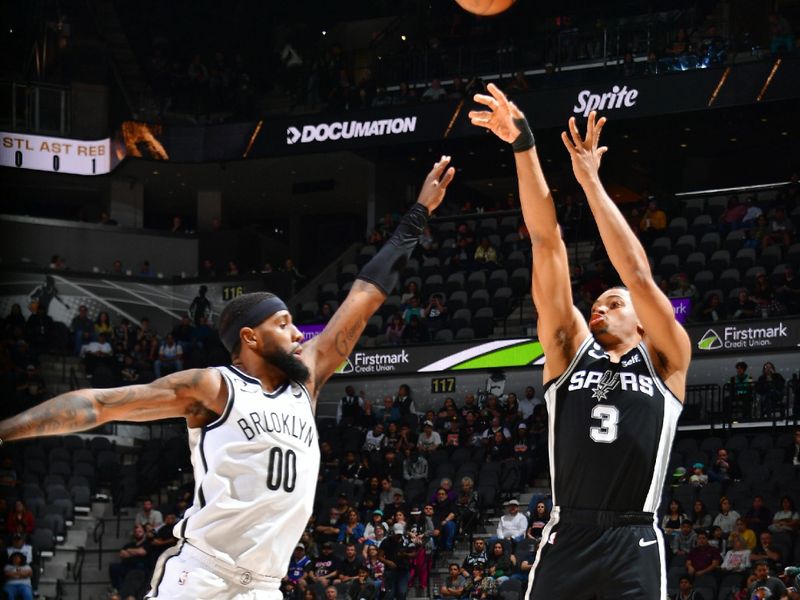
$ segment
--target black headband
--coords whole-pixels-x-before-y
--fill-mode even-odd
[[[265,298],[252,307],[245,313],[230,323],[224,332],[220,331],[220,337],[223,344],[231,354],[239,339],[241,327],[255,327],[274,314],[282,310],[288,310],[285,304],[278,296],[271,296]]]

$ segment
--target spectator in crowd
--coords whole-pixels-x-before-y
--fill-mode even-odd
[[[754,386],[752,377],[747,372],[748,366],[746,362],[742,361],[738,361],[735,366],[736,371],[735,375],[731,377],[729,382],[730,386],[731,399],[733,403],[732,412],[737,416],[751,417],[754,397]],[[717,480],[712,476],[712,481]],[[719,463],[719,456],[716,464]],[[712,473],[715,471],[712,466]]]
[[[135,570],[146,572],[150,566],[149,556],[150,550],[150,544],[143,526],[135,524],[131,541],[125,544],[119,552],[120,562],[116,563],[112,563],[109,567],[109,571],[111,582],[114,588],[120,589],[123,581],[128,573]]]
[[[720,217],[721,232],[725,233],[739,228],[747,211],[747,207],[740,201],[736,195],[729,197],[726,209],[723,212]]]
[[[419,314],[410,313],[408,321],[403,329],[402,338],[403,343],[419,343],[428,341],[430,339],[428,330],[425,326],[424,322]],[[413,306],[405,312],[420,310],[418,307]],[[418,299],[413,299],[411,304],[418,303]]]
[[[776,286],[776,298],[780,303],[786,307],[788,313],[793,314],[800,312],[800,279],[796,276],[794,268],[790,265],[786,265],[784,269],[782,279]]]
[[[7,529],[10,534],[21,533],[25,535],[29,535],[33,533],[35,525],[35,521],[33,513],[26,506],[23,500],[18,499],[14,502],[14,506],[6,518]]]
[[[794,533],[800,524],[800,515],[795,509],[793,501],[789,496],[782,496],[780,503],[781,509],[774,513],[772,522],[768,528],[771,533],[779,533],[783,532],[790,533]]]
[[[440,434],[434,430],[433,422],[427,419],[423,424],[422,432],[419,437],[417,445],[418,449],[423,455],[427,455],[442,447],[442,440]]]
[[[753,530],[749,528],[745,519],[740,517],[736,520],[735,529],[730,534],[728,538],[728,547],[733,547],[733,540],[740,539],[743,541],[745,547],[751,550],[756,546],[756,534]]]
[[[485,566],[488,562],[488,553],[486,547],[486,541],[482,538],[477,538],[473,540],[472,547],[469,553],[463,560],[461,568],[461,574],[466,578],[470,577],[474,566],[480,564]]]
[[[452,550],[455,536],[457,529],[456,513],[457,509],[454,501],[450,498],[446,489],[440,487],[436,492],[436,499],[433,505],[434,511],[433,518],[434,530],[432,536],[436,541],[437,547],[447,551]]]
[[[33,406],[45,399],[48,393],[45,381],[40,374],[35,364],[27,364],[25,372],[21,380],[16,384],[17,400],[24,406]]]
[[[712,525],[709,534],[709,544],[719,550],[721,556],[727,551],[727,535],[723,532],[722,528],[717,525]]]
[[[680,502],[676,499],[672,499],[665,514],[662,518],[661,527],[668,539],[678,534],[683,522],[687,520],[687,516]]]
[[[169,333],[159,350],[159,355],[158,359],[154,361],[154,370],[156,378],[160,378],[164,374],[175,372],[183,369],[183,350],[173,337],[172,333]]]
[[[696,488],[701,488],[708,483],[708,475],[704,473],[704,464],[699,462],[693,464],[692,469],[692,474],[689,478],[689,484]]]
[[[671,549],[674,556],[680,556],[683,560],[687,559],[690,552],[697,545],[697,535],[693,528],[693,521],[686,519],[682,521],[678,534],[672,536]]]
[[[756,317],[758,313],[758,307],[756,303],[751,297],[748,291],[744,288],[740,290],[735,298],[731,300],[727,310],[729,317],[733,319],[748,319]]]
[[[514,554],[509,552],[507,553],[503,543],[498,541],[493,544],[490,551],[486,571],[490,577],[494,578],[497,585],[500,586],[515,572],[517,559]]]
[[[519,512],[519,502],[515,499],[511,499],[505,503],[507,508],[507,512],[501,516],[496,529],[496,536],[490,539],[489,543],[490,547],[495,542],[501,540],[509,540],[513,543],[521,541],[525,536],[528,527],[528,523],[527,519],[523,513]]]
[[[473,566],[472,572],[472,576],[468,581],[465,592],[470,600],[492,600],[497,594],[497,586],[494,578],[486,576],[486,568],[484,564],[479,563]]]
[[[394,313],[391,317],[388,325],[385,331],[385,336],[387,344],[392,345],[400,345],[403,340],[403,335],[406,325],[401,314],[399,313]]]
[[[141,346],[141,350],[144,354],[145,359],[152,362],[156,359],[158,348],[158,335],[151,326],[150,321],[147,317],[140,318],[140,325],[137,329],[135,338],[136,342]]]
[[[719,512],[714,519],[713,526],[716,526],[720,528],[724,536],[728,536],[735,528],[736,522],[740,517],[739,513],[732,509],[730,501],[728,497],[724,496],[720,498],[719,505]],[[728,462],[726,458],[724,462]]]
[[[756,536],[758,536],[769,527],[773,519],[773,514],[771,510],[765,506],[763,496],[757,494],[754,498],[751,506],[743,517],[749,528],[753,530]]]
[[[422,101],[436,102],[443,99],[447,96],[447,92],[441,84],[440,79],[433,79],[429,88],[425,90],[421,97]]]
[[[206,285],[201,285],[198,290],[197,296],[192,301],[189,308],[189,315],[196,326],[200,324],[201,318],[210,319],[212,312],[212,305],[207,296],[208,289]]]
[[[295,264],[293,259],[289,257],[285,259],[281,270],[289,275],[292,293],[293,294],[297,291],[306,278],[299,270]]]
[[[357,573],[355,577],[350,580],[347,586],[347,595],[349,600],[371,600],[377,596],[378,592],[376,585],[376,580],[373,579],[370,573],[370,569],[366,564],[359,563],[357,567]]]
[[[751,598],[767,598],[779,600],[784,600],[787,596],[788,592],[782,581],[776,577],[770,575],[769,565],[765,562],[756,562],[754,569],[755,580],[749,587],[748,592]],[[765,587],[769,594],[769,597],[762,592],[755,594]],[[755,561],[754,555],[751,553],[751,561]]]
[[[721,566],[722,570],[728,572],[746,572],[750,567],[750,561],[751,549],[746,546],[743,538],[737,536],[733,541],[732,549],[727,551]]]
[[[695,590],[693,588],[693,584],[694,578],[688,575],[683,575],[679,578],[678,587],[678,591],[673,600],[714,600],[711,598],[705,598]]]
[[[704,322],[716,322],[725,319],[727,316],[727,311],[720,298],[719,294],[715,292],[711,292],[707,297],[700,305],[696,314],[696,320]]]
[[[755,563],[764,562],[768,567],[770,572],[774,574],[781,572],[783,565],[783,558],[781,550],[773,545],[772,540],[772,534],[768,531],[764,531],[759,536],[759,543],[751,552],[751,561]]]
[[[776,302],[775,293],[769,280],[765,272],[759,272],[756,276],[751,297],[751,300],[755,302],[757,306],[757,315],[763,317],[779,315],[785,313],[785,308]]]
[[[85,339],[93,337],[94,332],[94,323],[88,315],[88,308],[84,305],[79,305],[78,314],[71,320],[70,329],[74,343],[74,348],[75,354],[79,353]]]
[[[355,509],[351,509],[346,512],[345,521],[341,524],[337,540],[340,543],[348,544],[353,544],[364,537],[365,529],[364,523],[360,522],[358,513]],[[349,577],[355,577],[355,570],[352,568]]]
[[[147,498],[142,502],[142,510],[136,514],[135,524],[143,527],[148,525],[154,529],[159,529],[164,523],[164,519],[161,512],[153,507],[153,503],[151,499]]]
[[[26,557],[20,552],[15,551],[9,557],[8,562],[4,567],[5,583],[3,589],[9,600],[33,600],[33,591],[31,578],[33,574],[32,568],[27,563]]]
[[[338,586],[341,584],[348,584],[358,578],[359,569],[363,566],[363,562],[357,553],[356,545],[356,541],[345,541],[345,548],[344,557],[339,564],[339,572],[338,577],[334,580],[334,584]],[[353,539],[345,537],[346,540]],[[374,591],[374,584],[371,589]]]
[[[792,464],[797,467],[800,466],[800,429],[794,431],[793,443],[786,449],[785,460],[787,463]]]
[[[695,532],[703,530],[708,532],[712,524],[712,518],[707,509],[705,504],[702,500],[698,499],[694,501],[692,512],[689,519],[693,521]]]
[[[415,449],[407,448],[404,450],[405,456],[403,463],[403,478],[407,481],[415,480],[427,481],[429,472],[429,465],[427,460]]]
[[[526,534],[526,537],[533,540],[538,545],[541,541],[543,531],[550,518],[550,513],[547,505],[544,500],[538,500],[530,514],[530,524]]]
[[[791,220],[787,216],[784,207],[777,207],[772,218],[768,219],[768,234],[764,237],[762,243],[764,248],[773,245],[780,245],[785,251],[789,248],[793,240],[795,229],[794,225]]]
[[[416,579],[419,588],[427,590],[429,582],[429,577],[432,566],[433,552],[435,546],[433,536],[434,529],[433,518],[433,507],[429,505],[430,510],[424,511],[417,506],[412,508],[410,512],[411,520],[407,526],[408,538],[416,552],[411,561],[409,584]]]
[[[657,204],[655,200],[650,200],[644,213],[640,221],[639,226],[640,235],[644,241],[651,242],[657,237],[663,234],[666,229],[667,223],[667,218],[665,213]]]
[[[31,545],[26,542],[26,537],[24,533],[17,531],[11,535],[11,540],[10,544],[6,549],[7,558],[10,558],[11,555],[16,552],[22,553],[26,560],[26,564],[31,564],[33,561],[33,549]]]
[[[474,253],[473,258],[476,268],[486,268],[493,269],[499,266],[499,258],[497,250],[492,245],[488,237],[483,237],[480,242]]]
[[[288,581],[298,588],[302,590],[306,588],[306,569],[310,567],[311,560],[306,554],[304,543],[299,542],[293,552],[284,581]]]
[[[448,310],[442,294],[435,293],[430,296],[428,304],[423,311],[424,323],[430,333],[434,334],[446,325],[448,314]]]
[[[772,416],[774,412],[780,410],[783,414],[783,396],[785,388],[785,379],[780,373],[776,371],[774,363],[767,361],[762,365],[762,373],[759,377],[755,385],[757,405],[761,416],[767,417]]]
[[[461,574],[461,569],[457,563],[451,563],[448,568],[448,574],[440,587],[440,593],[443,598],[449,598],[457,600],[463,597],[466,584],[466,578]]]
[[[474,480],[468,476],[464,476],[461,480],[461,488],[456,499],[456,503],[458,519],[458,533],[466,536],[470,538],[475,530],[480,514],[480,507],[478,494],[474,487]]]
[[[336,420],[337,424],[348,427],[353,425],[357,422],[359,415],[363,412],[364,400],[362,394],[357,394],[353,386],[348,384],[345,389],[345,395],[341,398],[337,408]]]
[[[312,584],[320,586],[324,588],[332,584],[339,574],[340,560],[334,555],[332,542],[326,540],[321,547],[321,555],[311,561],[310,567],[308,567],[306,576],[308,584]]]
[[[704,532],[697,533],[697,545],[690,552],[686,561],[686,568],[689,574],[694,578],[707,574],[716,572],[722,562],[719,550],[708,543],[708,535]]]
[[[392,535],[380,545],[378,555],[380,560],[384,565],[384,584],[386,591],[385,599],[405,600],[408,589],[408,583],[410,572],[410,562],[416,554],[416,549],[404,536],[405,528],[401,523],[395,523],[392,527]]]
[[[170,510],[164,517],[163,524],[158,527],[154,527],[154,534],[150,540],[150,548],[155,558],[167,549],[177,544],[178,540],[174,535],[173,530],[174,526],[177,521],[177,516],[174,510]]]

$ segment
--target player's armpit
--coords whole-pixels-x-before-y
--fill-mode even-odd
[[[343,362],[347,359],[364,330],[368,321],[384,301],[386,297],[378,287],[364,280],[357,279],[344,301],[320,334],[305,344],[301,356],[311,372],[312,395],[316,395],[319,389]]]
[[[111,421],[136,421],[141,422],[178,417],[186,417],[189,424],[205,418],[218,407],[221,397],[223,409],[226,396],[221,374],[214,370],[188,370],[173,374],[146,385],[129,386],[111,389],[82,389],[59,395],[0,423],[0,438],[5,441],[50,435],[59,435],[87,430]]]

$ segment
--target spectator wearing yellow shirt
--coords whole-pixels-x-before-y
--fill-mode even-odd
[[[736,525],[734,531],[731,532],[729,536],[728,543],[729,547],[733,547],[733,543],[736,538],[741,539],[744,545],[744,547],[752,551],[756,545],[756,536],[754,531],[748,528],[744,519],[740,518],[736,520]]]

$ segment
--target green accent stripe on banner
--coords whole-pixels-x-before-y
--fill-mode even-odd
[[[530,365],[532,363],[543,355],[543,350],[540,342],[536,341],[526,342],[526,343],[506,348],[499,349],[489,353],[471,359],[452,367],[451,370],[462,370],[492,368],[514,367]]]

